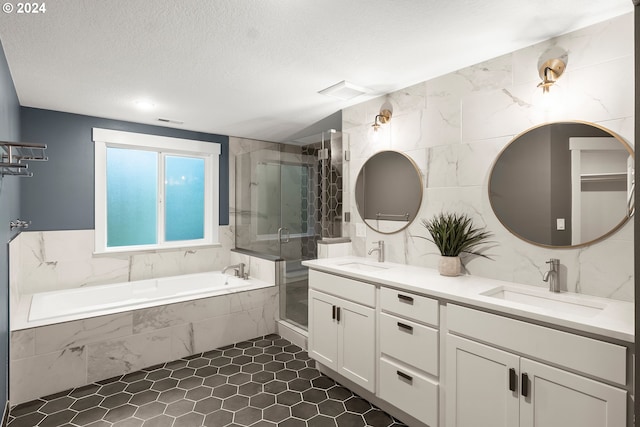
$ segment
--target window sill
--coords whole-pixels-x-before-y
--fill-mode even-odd
[[[207,243],[187,245],[156,247],[141,248],[125,247],[110,248],[103,251],[94,250],[93,255],[96,256],[123,255],[132,255],[152,253],[178,252],[185,251],[183,252],[213,248],[221,248],[222,244],[218,242],[214,243]]]

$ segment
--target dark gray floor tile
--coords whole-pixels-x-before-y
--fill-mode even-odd
[[[399,427],[403,426],[387,414],[319,372],[307,352],[276,335],[253,339],[208,352],[187,357],[49,396],[11,408],[8,427],[247,427],[362,427],[366,425],[374,427]]]

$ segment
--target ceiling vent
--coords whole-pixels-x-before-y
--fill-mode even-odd
[[[181,125],[185,123],[182,121],[175,120],[164,118],[158,118],[157,120],[160,122],[172,124],[179,125]]]
[[[371,92],[371,90],[354,84],[344,80],[340,82],[322,90],[317,93],[337,98],[343,100],[349,100],[361,95],[366,94]]]

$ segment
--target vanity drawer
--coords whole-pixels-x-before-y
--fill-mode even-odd
[[[382,287],[380,293],[380,302],[382,310],[388,312],[407,318],[438,327],[439,312],[438,301],[433,299],[398,290]]]
[[[433,381],[410,370],[399,366],[388,360],[381,358],[379,363],[380,373],[380,388],[379,397],[419,420],[430,426],[436,426],[438,422],[438,384]]]
[[[432,328],[410,321],[393,316],[382,312],[379,317],[380,321],[380,336],[379,334],[381,352],[385,354],[424,371],[435,376],[438,376],[438,331]]]
[[[323,292],[337,296],[341,298],[372,307],[375,307],[375,297],[376,287],[370,284],[310,269],[309,272],[309,287]]]

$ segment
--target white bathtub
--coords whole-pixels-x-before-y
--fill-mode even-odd
[[[18,316],[12,316],[12,330],[16,330],[103,315],[202,298],[274,286],[268,283],[251,278],[246,280],[217,272],[207,272],[177,276],[87,287],[40,293],[21,297]]]

